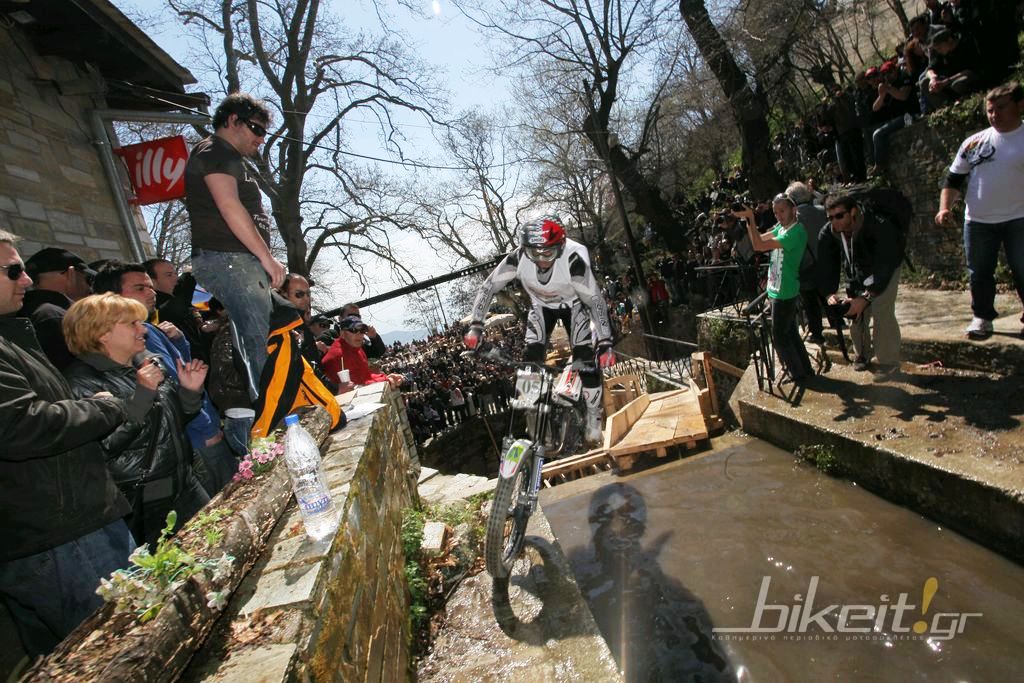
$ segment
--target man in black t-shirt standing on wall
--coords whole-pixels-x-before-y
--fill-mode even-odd
[[[230,317],[235,344],[246,366],[248,391],[253,400],[257,399],[260,376],[267,357],[266,349],[271,307],[270,289],[281,287],[286,273],[285,266],[273,257],[269,247],[269,219],[263,208],[254,165],[247,158],[256,156],[266,136],[271,115],[265,104],[249,95],[236,93],[228,96],[216,109],[213,119],[215,133],[197,144],[192,151],[185,171],[186,205],[191,222],[193,271],[198,282],[224,305]]]

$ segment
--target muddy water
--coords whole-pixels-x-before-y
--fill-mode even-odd
[[[761,441],[737,439],[732,447],[629,477],[601,476],[544,492],[542,506],[626,680],[854,681],[1024,681],[1024,569],[907,509],[887,503],[853,484],[826,477]]]

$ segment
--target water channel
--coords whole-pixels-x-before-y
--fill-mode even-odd
[[[544,491],[540,502],[603,634],[627,681],[931,681],[976,682],[1024,680],[1024,568],[927,519],[879,498],[850,482],[830,478],[760,440],[731,435],[709,453],[625,477],[600,475]]]

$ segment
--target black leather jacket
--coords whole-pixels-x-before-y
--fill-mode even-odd
[[[76,396],[88,396],[104,391],[132,404],[132,414],[149,403],[143,419],[132,416],[102,440],[111,473],[122,490],[128,492],[148,469],[146,501],[173,497],[180,493],[192,476],[193,451],[184,429],[185,422],[199,410],[200,394],[180,388],[173,376],[165,371],[166,377],[155,393],[135,385],[135,367],[150,359],[162,364],[160,357],[144,351],[133,359],[133,367],[120,365],[104,355],[93,353],[84,354],[64,371]],[[156,444],[151,463],[146,462],[147,448],[155,429]]]
[[[94,398],[75,400],[69,385],[43,354],[29,319],[0,315],[0,501],[0,562],[29,556],[77,539],[127,515],[130,507],[107,471],[104,452],[98,440],[125,420],[124,406],[120,399]]]
[[[847,253],[843,246],[841,236],[834,233],[829,222],[821,229],[818,244],[818,272],[819,289],[823,295],[827,296],[838,291],[841,275],[844,270],[847,277],[847,295],[851,297],[859,296],[867,292],[877,297],[885,290],[894,275],[900,267],[904,257],[904,250],[897,225],[881,214],[863,213],[864,219],[860,228],[854,231],[849,241],[852,253]]]

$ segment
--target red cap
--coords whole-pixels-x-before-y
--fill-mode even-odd
[[[875,67],[871,67],[865,71],[864,76],[867,78],[871,78],[880,75],[879,69]]]

